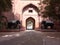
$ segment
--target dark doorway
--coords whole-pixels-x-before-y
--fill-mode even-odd
[[[31,17],[29,17],[26,21],[26,28],[27,30],[31,30],[35,29],[35,20]]]

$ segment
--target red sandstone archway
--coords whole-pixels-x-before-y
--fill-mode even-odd
[[[38,7],[32,4],[29,4],[27,5],[23,8],[22,13],[23,13],[29,8],[33,8],[38,14],[39,10]]]
[[[35,20],[31,17],[30,17],[26,19],[26,28],[27,30],[31,30],[35,29]]]

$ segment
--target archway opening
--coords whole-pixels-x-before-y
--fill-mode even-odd
[[[34,30],[35,28],[35,20],[31,17],[30,17],[26,19],[26,29],[29,30]]]

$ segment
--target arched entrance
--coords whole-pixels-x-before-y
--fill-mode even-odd
[[[27,30],[31,30],[35,29],[35,20],[31,17],[27,19],[26,22],[26,28]]]
[[[23,21],[22,19],[22,26],[25,28],[23,29],[29,30],[33,30],[38,28],[39,27],[38,16],[39,11],[38,7],[33,4],[29,4],[24,7],[23,8],[22,12],[23,18],[22,16]],[[35,22],[35,20],[36,20],[36,21]]]

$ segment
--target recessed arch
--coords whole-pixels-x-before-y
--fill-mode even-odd
[[[26,19],[26,29],[31,30],[35,29],[35,19],[31,17],[30,17]]]
[[[38,7],[32,4],[29,4],[27,5],[23,8],[22,13],[24,13],[24,11],[25,11],[29,8],[33,8],[38,14],[39,10]]]

